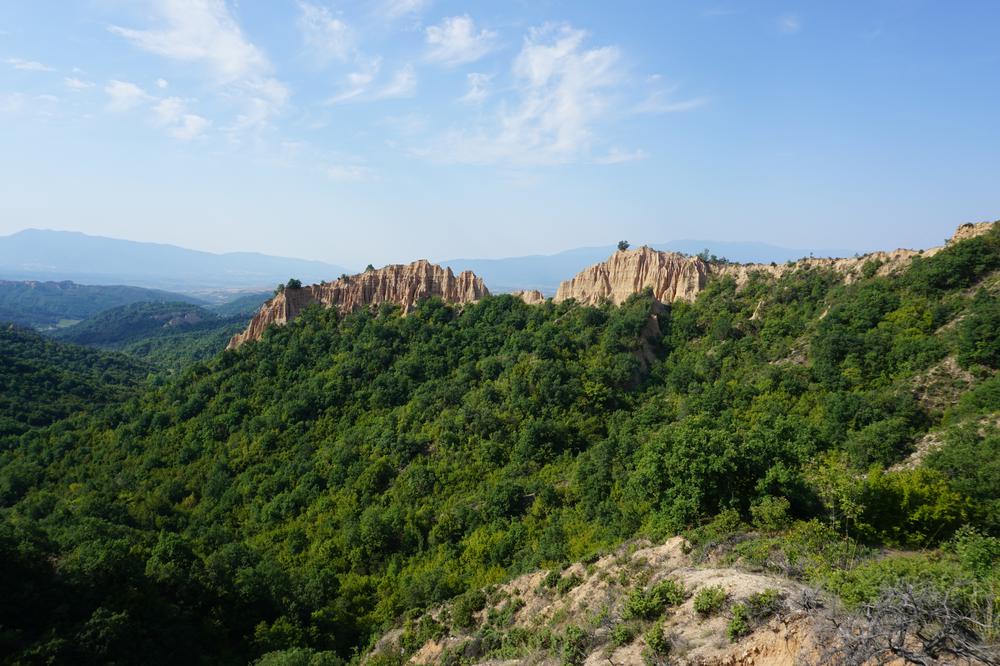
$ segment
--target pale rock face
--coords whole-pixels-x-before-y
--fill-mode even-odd
[[[545,297],[539,290],[529,290],[519,291],[512,291],[510,295],[521,300],[528,305],[537,305],[545,302]]]
[[[930,257],[944,249],[940,247],[919,251],[904,249],[874,252],[853,258],[827,258],[811,257],[784,264],[708,264],[695,257],[689,257],[671,252],[660,252],[644,246],[636,250],[618,251],[604,262],[587,268],[575,277],[562,283],[554,299],[555,303],[573,298],[583,305],[594,305],[605,299],[619,305],[630,296],[651,287],[655,299],[662,303],[694,300],[712,277],[732,277],[740,288],[757,274],[767,278],[778,278],[800,269],[815,268],[831,270],[842,275],[847,284],[862,278],[862,267],[869,261],[877,262],[876,274],[884,276],[905,269],[916,256]],[[997,222],[960,225],[947,245],[988,233]]]
[[[335,307],[342,312],[351,312],[367,306],[375,306],[386,303],[400,306],[404,313],[409,312],[421,299],[436,296],[450,303],[472,303],[490,294],[482,280],[469,270],[455,276],[449,268],[443,268],[422,259],[407,265],[392,265],[334,281],[330,283],[306,286],[299,289],[286,289],[265,303],[251,321],[246,331],[233,336],[226,349],[235,349],[247,341],[260,339],[264,331],[272,324],[283,325],[292,320],[308,305],[318,304],[325,308]]]
[[[657,251],[645,246],[634,250],[617,251],[606,261],[586,269],[573,278],[561,284],[554,299],[557,303],[571,298],[584,305],[594,305],[605,299],[616,305],[623,303],[630,296],[647,288],[651,288],[655,299],[665,303],[681,300],[692,301],[706,284],[709,273],[709,265],[697,257],[687,257],[678,253]]]

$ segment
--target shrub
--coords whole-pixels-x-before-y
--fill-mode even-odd
[[[622,622],[615,625],[611,633],[611,640],[613,645],[620,647],[627,645],[632,642],[635,636],[635,630],[633,626],[627,623]]]
[[[453,606],[452,617],[454,625],[461,629],[467,629],[473,627],[475,623],[475,619],[474,614],[480,611],[484,608],[486,601],[485,595],[480,591],[476,590],[462,595],[456,599]]]
[[[658,622],[646,632],[643,637],[647,647],[643,652],[643,659],[645,664],[659,664],[670,652],[671,646],[670,642],[664,634],[662,627]]]
[[[660,582],[645,590],[633,590],[626,602],[623,615],[628,618],[653,619],[661,615],[667,606],[676,606],[683,603],[686,595],[682,585],[672,580],[668,579]]]
[[[727,636],[731,641],[735,641],[751,632],[751,628],[749,620],[749,614],[747,608],[742,602],[734,606],[732,610],[732,615],[727,627]]]
[[[728,593],[720,586],[708,586],[700,589],[696,594],[693,601],[694,609],[698,614],[707,617],[715,614],[722,608],[728,597]]]
[[[302,289],[302,282],[298,279],[294,278],[290,278],[287,282],[285,286],[286,289]]]
[[[789,501],[783,497],[774,497],[768,496],[751,506],[751,514],[753,518],[753,524],[756,528],[768,532],[778,532],[788,527],[790,520],[788,513],[790,505]]]
[[[540,585],[544,588],[553,589],[558,585],[562,578],[560,570],[551,570],[543,579]]]
[[[727,628],[727,635],[730,640],[734,641],[750,633],[765,620],[775,614],[780,609],[782,597],[779,591],[771,587],[760,592],[752,594],[742,602],[735,605],[732,610],[732,615]]]
[[[556,590],[560,595],[564,595],[570,590],[581,584],[583,580],[578,574],[572,574],[568,576],[560,578],[556,586]]]
[[[582,663],[586,656],[589,639],[587,634],[582,628],[575,626],[568,626],[561,640],[562,662],[564,666],[577,666]]]

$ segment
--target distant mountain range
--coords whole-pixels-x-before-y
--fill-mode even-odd
[[[245,252],[218,254],[187,249],[171,245],[123,240],[88,235],[76,232],[29,229],[0,238],[0,278],[12,280],[70,280],[92,285],[125,284],[190,293],[226,290],[260,290],[295,277],[307,283],[334,279],[348,270],[334,264]]]
[[[343,273],[356,272],[336,264],[246,252],[217,254],[162,244],[113,239],[74,232],[30,229],[0,238],[0,279],[19,280],[68,280],[94,285],[125,284],[188,293],[217,302],[233,297],[219,298],[219,292],[259,291],[295,276],[305,284],[333,280]],[[577,248],[550,255],[534,255],[496,259],[459,258],[437,262],[459,272],[470,269],[483,279],[490,290],[497,293],[522,289],[537,289],[548,295],[554,294],[560,283],[588,267],[604,260],[616,250],[614,245]],[[651,245],[656,249],[695,254],[706,249],[712,254],[738,262],[783,262],[809,256],[852,256],[856,251],[844,249],[794,249],[754,242],[732,242],[697,240],[680,240]]]
[[[551,255],[534,255],[496,259],[452,259],[439,262],[457,272],[471,270],[481,277],[493,293],[527,289],[537,289],[546,295],[554,295],[561,281],[569,279],[589,266],[604,261],[617,249],[615,245],[577,248]],[[781,263],[814,255],[820,257],[849,257],[855,254],[855,250],[826,248],[816,250],[794,249],[755,242],[733,242],[698,240],[680,240],[650,245],[655,249],[676,251],[691,255],[707,250],[711,254],[739,263]]]

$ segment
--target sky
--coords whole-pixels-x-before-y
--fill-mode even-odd
[[[216,252],[248,250],[348,264],[549,253],[629,239],[633,245],[683,239],[759,241],[795,248],[845,247],[860,250],[938,245],[960,223],[1000,218],[1000,2],[897,0],[573,2],[549,0],[465,3],[431,0],[4,0],[0,5],[0,236],[31,226],[166,243]]]

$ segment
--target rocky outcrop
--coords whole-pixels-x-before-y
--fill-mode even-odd
[[[559,286],[554,302],[573,299],[584,305],[594,305],[604,300],[618,305],[635,293],[650,287],[655,298],[662,303],[693,300],[713,277],[732,277],[740,288],[755,276],[778,278],[801,269],[826,269],[841,274],[847,284],[862,278],[867,264],[876,275],[888,275],[905,269],[916,256],[929,257],[944,249],[939,247],[922,250],[901,249],[875,252],[850,258],[804,258],[798,261],[779,264],[737,264],[707,263],[696,257],[690,257],[672,252],[661,252],[645,246],[638,249],[615,252],[608,260],[590,267]],[[996,222],[961,225],[945,246],[987,233],[995,226]]]
[[[420,260],[407,265],[398,264],[339,279],[333,282],[283,290],[263,305],[244,332],[234,335],[226,349],[234,349],[251,340],[258,340],[269,326],[286,324],[293,319],[307,306],[318,304],[326,308],[334,307],[343,312],[350,312],[365,307],[387,303],[400,306],[405,314],[421,300],[436,296],[450,303],[471,303],[490,294],[482,280],[469,270],[455,276],[451,269],[432,264],[425,260]]]
[[[520,299],[528,305],[537,305],[545,302],[545,296],[538,290],[525,290],[523,291],[514,291],[509,294],[512,296]]]
[[[680,300],[693,300],[706,284],[709,273],[709,264],[696,257],[689,257],[675,252],[661,252],[645,246],[635,250],[617,251],[606,261],[586,269],[573,278],[561,284],[554,299],[557,303],[571,298],[584,305],[594,305],[605,300],[617,305],[622,303],[630,296],[647,288],[652,290],[654,298],[665,303]]]

